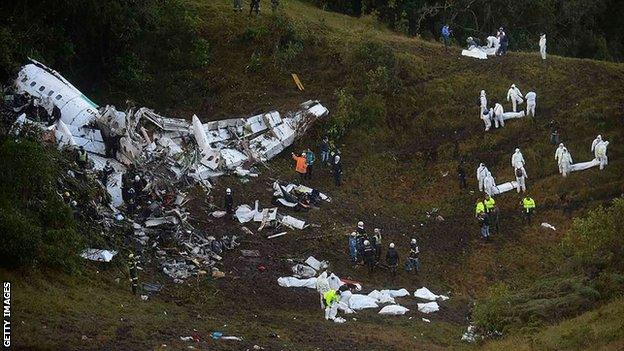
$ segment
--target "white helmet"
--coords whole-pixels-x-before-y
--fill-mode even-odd
[[[364,245],[370,245],[370,242],[367,240],[365,240],[364,243]]]
[[[395,244],[394,243],[390,243],[389,246],[389,248],[394,248],[395,246]]]
[[[412,244],[416,244],[416,239],[414,238],[412,238],[411,241]]]
[[[374,231],[376,233],[380,233],[380,229],[379,228],[375,228]]]
[[[232,192],[230,188],[227,188],[226,190],[226,194],[231,194],[231,192]]]
[[[361,229],[365,228],[364,227],[364,223],[363,221],[359,221],[357,224],[357,227]]]
[[[134,179],[134,180],[138,182],[139,180],[140,182],[140,176],[138,175],[136,175]]]
[[[339,155],[336,155],[335,158],[335,163],[338,163],[340,160],[341,159]]]
[[[357,236],[357,233],[355,232],[351,232],[350,236],[355,237]]]

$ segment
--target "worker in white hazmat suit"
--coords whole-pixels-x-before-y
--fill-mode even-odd
[[[522,163],[518,162],[519,163],[516,163],[514,172],[516,177],[517,186],[516,187],[518,193],[522,192],[526,192],[526,179],[528,178],[526,172],[525,168],[524,168]]]
[[[496,128],[503,127],[505,126],[504,120],[503,116],[504,112],[503,106],[500,103],[496,102],[492,111],[495,125]]]
[[[597,135],[597,136],[593,141],[591,147],[591,152],[594,152],[596,145],[603,141],[601,135]]]
[[[508,91],[507,97],[507,101],[511,101],[512,103],[512,108],[513,112],[517,112],[517,105],[522,104],[524,100],[523,99],[522,97],[523,95],[519,89],[514,85],[513,83]]]
[[[511,158],[511,164],[514,169],[519,162],[523,167],[525,165],[525,161],[521,152],[519,148],[516,148],[514,153]]]
[[[484,111],[487,111],[487,98],[485,90],[481,90],[480,95],[479,102],[480,100],[480,116],[482,115]]]
[[[331,290],[327,276],[327,272],[323,272],[317,277],[316,286],[317,292],[319,293],[320,297],[321,309],[325,309],[325,304],[323,300],[324,295],[327,291]]]
[[[543,60],[547,59],[546,58],[546,34],[541,34],[539,41],[540,54]]]
[[[495,195],[495,189],[496,185],[495,180],[491,172],[487,171],[486,177],[484,179],[484,189],[487,194],[491,196]]]
[[[489,36],[486,38],[487,42],[487,48],[493,48],[498,49],[499,43],[499,39],[495,36]]]
[[[607,141],[602,141],[595,146],[595,152],[594,150],[595,157],[600,163],[600,169],[602,170],[608,163],[607,151],[607,147],[610,143]]]
[[[489,172],[487,168],[484,163],[480,163],[479,167],[477,168],[476,175],[478,181],[479,191],[483,191],[483,183],[485,178]]]
[[[487,110],[483,111],[481,117],[484,123],[485,127],[484,131],[489,131],[489,130],[491,127],[491,118],[490,111]]]
[[[528,92],[525,96],[527,102],[526,111],[526,115],[529,116],[535,117],[536,99],[536,93],[532,91]]]
[[[560,161],[562,157],[563,153],[563,152],[565,148],[563,143],[560,143],[558,148],[556,149],[555,154],[555,160],[556,160],[559,167],[559,173],[561,174],[563,173],[562,164]]]
[[[559,165],[561,172],[561,173],[565,178],[570,172],[570,168],[573,163],[573,161],[571,155],[568,150],[564,146],[562,153],[562,154],[559,160]]]

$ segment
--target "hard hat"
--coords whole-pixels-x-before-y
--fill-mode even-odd
[[[350,236],[355,237],[357,236],[357,233],[355,232],[351,232]]]
[[[395,246],[395,244],[394,243],[390,243],[389,246],[389,248],[394,248]]]
[[[231,194],[231,192],[232,192],[230,188],[227,188],[226,190],[226,194]]]
[[[131,258],[135,257],[134,256],[133,252],[132,254],[131,252],[128,257]]]
[[[140,181],[140,176],[138,175],[137,174],[134,178],[135,181]]]
[[[340,161],[340,159],[341,159],[339,155],[335,156],[335,161],[336,163]]]
[[[363,221],[359,221],[357,224],[357,227],[361,229],[365,228],[364,227],[364,223]]]
[[[371,243],[367,240],[365,240],[364,243],[364,245],[368,245]]]
[[[65,197],[69,197],[70,195],[70,193],[68,192],[66,192],[62,195]]]
[[[416,239],[414,238],[412,238],[411,241],[412,244],[416,244]]]
[[[380,233],[380,229],[379,228],[375,228],[374,231],[376,233]]]
[[[302,156],[306,156],[306,152],[302,152],[301,155]]]

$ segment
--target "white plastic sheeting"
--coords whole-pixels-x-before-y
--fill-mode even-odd
[[[504,112],[502,116],[503,116],[503,120],[505,120],[521,118],[525,117],[525,113],[524,111],[521,111],[517,112]]]
[[[349,301],[349,307],[354,310],[360,310],[370,308],[378,308],[377,300],[369,296],[360,294],[352,294],[348,301]]]
[[[325,269],[328,267],[328,263],[325,261],[320,261],[315,258],[316,257],[310,256],[306,259],[305,263],[309,265],[311,267],[318,271]]]
[[[439,306],[437,302],[429,302],[427,303],[418,303],[418,310],[423,313],[427,314],[435,312],[439,310]]]
[[[394,298],[399,297],[405,297],[410,295],[409,291],[407,289],[401,288],[403,289],[395,290],[383,290],[379,291],[383,294],[386,294]]]
[[[317,278],[300,279],[295,277],[279,277],[278,280],[278,285],[282,287],[303,287],[312,289],[316,289]]]
[[[374,290],[368,294],[368,296],[375,299],[378,304],[384,304],[389,303],[394,304],[395,302],[393,297],[388,294],[379,292],[381,291],[375,290]]]
[[[478,47],[473,47],[470,49],[466,50],[462,50],[461,54],[464,56],[470,57],[478,59],[483,59],[481,60],[487,59],[487,53],[480,48]]]
[[[398,305],[390,305],[383,307],[379,312],[379,314],[386,315],[402,315],[409,311],[409,309],[405,307]]]
[[[442,295],[437,295],[435,294],[425,287],[422,287],[414,292],[414,296],[425,300],[434,301],[439,299],[443,301],[450,299],[446,296]]]
[[[586,162],[578,163],[570,165],[570,172],[575,171],[580,171],[595,167],[600,165],[600,161],[596,159],[594,159],[594,160]]]
[[[117,251],[112,250],[90,249],[86,249],[79,255],[82,257],[89,260],[103,262],[110,262],[117,253]]]

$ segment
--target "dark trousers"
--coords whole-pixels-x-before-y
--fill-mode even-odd
[[[308,164],[307,167],[305,177],[306,179],[310,179],[312,178],[312,174],[313,166],[312,164]]]
[[[466,181],[466,177],[464,176],[459,176],[459,179],[460,189],[465,189],[467,186]]]
[[[338,186],[342,185],[341,184],[342,177],[342,173],[335,173],[334,176],[335,185]]]
[[[522,212],[524,212],[525,221],[530,225],[531,223],[531,219],[533,211],[533,209],[526,209]]]
[[[259,14],[259,0],[251,0],[250,5],[250,10],[249,15],[251,15],[255,10],[256,15]]]

